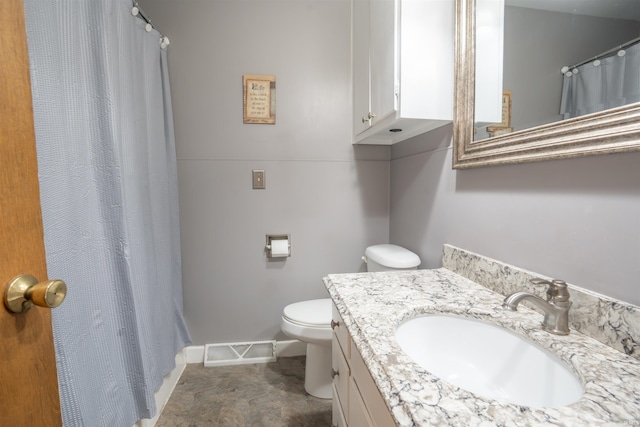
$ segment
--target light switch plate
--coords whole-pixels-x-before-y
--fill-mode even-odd
[[[253,170],[252,173],[252,185],[253,189],[266,189],[265,176],[265,171],[263,170]]]

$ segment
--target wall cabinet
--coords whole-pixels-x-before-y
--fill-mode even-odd
[[[504,22],[505,4],[504,0],[476,0],[476,50],[475,73],[476,78],[475,97],[475,118],[476,126],[485,126],[489,124],[500,123],[503,119],[503,104],[502,100],[503,88],[503,63],[504,41]]]
[[[396,424],[381,395],[359,352],[352,341],[337,310],[334,305],[333,310],[332,364],[333,378],[333,408],[332,425],[339,427],[394,427]]]
[[[454,0],[352,0],[352,55],[354,122],[354,143],[371,144],[392,144],[451,122],[453,114],[454,38]]]

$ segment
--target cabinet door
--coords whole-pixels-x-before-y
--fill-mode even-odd
[[[397,41],[396,33],[397,19],[396,0],[370,0],[370,73],[371,111],[375,116],[372,121],[372,125],[395,112],[396,108],[396,70],[397,62],[396,53]]]
[[[336,397],[337,395],[337,391],[334,383],[332,386],[333,390],[332,409],[332,427],[348,427],[343,409],[340,402]]]
[[[348,422],[350,427],[375,427],[367,408],[356,384],[353,378],[351,378],[349,384],[350,395],[349,402],[349,409]]]
[[[371,425],[375,427],[394,427],[396,423],[393,418],[365,363],[352,340],[351,345],[351,354],[350,365],[352,382],[350,384],[350,400],[353,393],[351,392],[352,383],[357,384],[358,393],[362,401],[371,420]],[[351,402],[349,408],[352,407]]]
[[[370,29],[370,13],[369,0],[352,0],[352,14],[353,24],[352,33],[353,89],[354,114],[353,118],[354,122],[354,134],[357,135],[369,128],[371,123],[368,119],[368,115],[371,110],[370,101],[369,47],[370,43],[369,31]]]
[[[500,123],[502,119],[503,68],[504,32],[504,0],[477,0],[476,5],[476,82],[482,83],[475,86],[475,121],[483,124],[492,123]]]

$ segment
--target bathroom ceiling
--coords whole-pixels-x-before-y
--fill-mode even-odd
[[[568,13],[576,13],[584,15],[623,19],[630,19],[640,21],[640,5],[638,0],[506,0],[507,5]]]

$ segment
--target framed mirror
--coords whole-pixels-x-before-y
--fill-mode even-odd
[[[476,86],[484,90],[493,86],[476,76],[477,35],[476,30],[477,4],[503,0],[455,0],[456,13],[455,54],[455,92],[453,146],[453,169],[459,169],[606,154],[640,150],[640,3],[636,0],[579,0],[567,10],[552,10],[568,2],[554,0],[507,0],[501,10],[504,14],[500,29],[503,46],[484,48],[481,58],[493,57],[496,51],[504,51],[500,73],[501,87],[493,88],[493,95],[501,100],[502,113],[492,124],[475,120],[481,108],[476,97]],[[597,97],[615,91],[596,85],[596,95],[580,92],[585,84],[582,78],[591,74],[593,70],[605,70],[610,80],[615,82],[618,95],[604,101]],[[615,31],[605,30],[606,37],[597,34],[594,29],[614,25]],[[624,70],[608,67],[619,59],[626,63]],[[621,82],[615,77],[624,74],[634,76],[631,82]],[[559,48],[560,41],[573,40],[573,47]],[[599,5],[615,5],[619,10],[607,11]],[[585,34],[577,34],[578,27],[586,27]],[[595,107],[584,101],[597,98]],[[546,38],[552,42],[545,46],[540,40]],[[543,93],[548,93],[548,100],[542,101]],[[513,21],[530,15],[529,20]],[[518,39],[523,44],[513,46]],[[540,82],[543,75],[549,80]],[[592,9],[579,9],[586,6]]]

